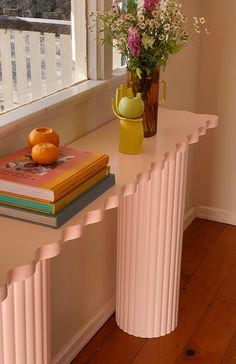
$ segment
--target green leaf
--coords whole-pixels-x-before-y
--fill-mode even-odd
[[[135,0],[127,0],[126,7],[126,12],[128,13],[132,13],[137,11],[137,1]]]
[[[141,75],[142,71],[138,68],[136,69],[136,73],[141,80]]]

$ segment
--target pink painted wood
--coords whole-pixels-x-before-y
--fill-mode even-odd
[[[161,163],[153,164],[150,172],[140,175],[137,184],[127,186],[120,197],[118,229],[117,299],[116,310],[116,317],[119,327],[130,334],[142,337],[158,337],[173,331],[177,324],[177,320],[182,236],[184,201],[187,159],[187,143],[185,142],[176,146],[176,150],[166,154],[164,159]]]
[[[47,262],[43,260],[37,263],[35,272],[32,276],[25,280],[20,280],[10,284],[8,290],[8,297],[0,304],[0,352],[1,364],[50,364],[50,339],[48,335],[49,318],[48,313],[49,306],[48,303],[48,275]]]
[[[104,150],[110,155],[111,171],[116,174],[116,185],[74,217],[59,230],[52,229],[5,218],[0,218],[2,234],[8,244],[1,243],[0,270],[0,364],[50,364],[50,328],[47,260],[60,254],[63,245],[69,241],[81,237],[85,226],[89,224],[99,223],[103,219],[104,211],[113,208],[118,208],[118,226],[117,297],[117,322],[122,329],[131,334],[144,337],[151,337],[164,335],[174,330],[177,324],[178,312],[179,278],[182,245],[183,211],[185,196],[186,173],[188,144],[197,142],[200,136],[205,134],[207,129],[217,127],[218,117],[211,115],[199,115],[185,112],[160,109],[159,131],[156,137],[145,140],[143,155],[128,156],[118,153],[118,135],[119,125],[116,121],[109,123],[70,145],[91,151]]]

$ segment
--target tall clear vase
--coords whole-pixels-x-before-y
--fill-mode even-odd
[[[159,89],[160,69],[156,68],[149,74],[142,72],[141,78],[138,77],[137,73],[133,71],[127,70],[127,86],[131,87],[134,95],[138,92],[142,93],[142,98],[144,102],[145,107],[143,117],[143,125],[144,137],[151,137],[157,133],[158,114],[159,94]]]

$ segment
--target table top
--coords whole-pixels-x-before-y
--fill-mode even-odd
[[[207,129],[216,127],[218,122],[218,116],[198,114],[185,111],[178,111],[161,108],[159,110],[157,135],[153,137],[144,139],[143,153],[138,155],[131,155],[123,154],[118,151],[119,137],[119,120],[114,120],[108,123],[70,144],[71,147],[93,151],[104,151],[109,154],[111,171],[116,177],[116,184],[88,206],[81,211],[58,229],[0,216],[1,235],[0,244],[0,302],[7,296],[7,283],[23,279],[33,274],[36,262],[41,259],[49,258],[59,254],[62,244],[67,241],[79,237],[82,233],[81,226],[99,221],[103,218],[103,209],[116,208],[119,194],[124,193],[126,185],[135,182],[144,174],[150,173],[153,163],[162,162],[182,146],[192,143],[197,142],[200,136],[205,134]]]

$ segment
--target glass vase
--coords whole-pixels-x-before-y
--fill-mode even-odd
[[[127,86],[131,88],[135,96],[139,91],[142,95],[142,98],[144,102],[145,109],[143,115],[143,125],[144,137],[150,137],[155,135],[157,131],[158,110],[159,96],[159,87],[160,69],[156,68],[148,75],[143,71],[140,79],[135,71],[127,70]]]

